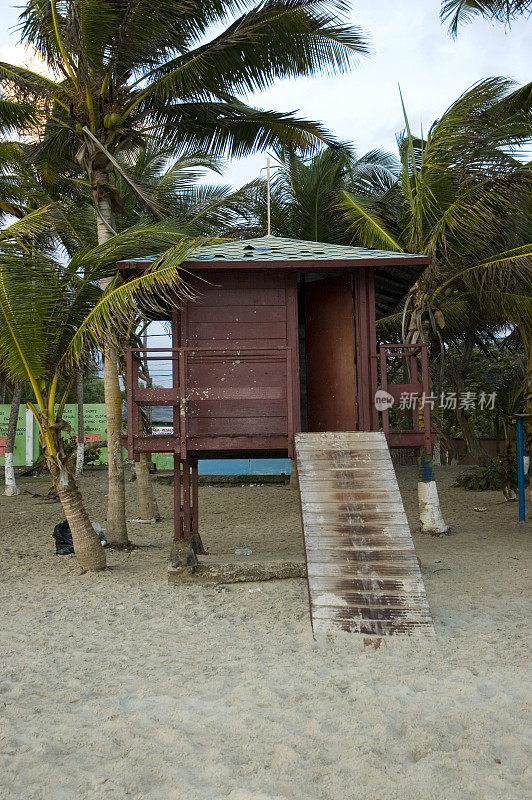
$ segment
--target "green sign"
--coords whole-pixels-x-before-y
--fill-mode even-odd
[[[14,466],[23,466],[36,461],[40,453],[38,433],[38,427],[31,413],[27,413],[26,405],[22,405],[19,410],[14,451]],[[107,440],[105,407],[104,403],[84,405],[84,419],[85,441],[91,443],[103,442]],[[5,441],[11,408],[9,404],[0,405],[0,466],[4,466],[5,460],[3,456]],[[77,434],[77,404],[66,404],[62,418],[72,427],[72,432],[65,432],[65,436]],[[157,453],[152,456],[153,460],[159,469],[173,469],[173,454]],[[102,447],[99,451],[99,457],[95,464],[107,464],[107,447]],[[28,422],[32,427],[32,438],[28,441],[26,435],[26,426]],[[173,428],[166,428],[157,429],[158,433],[171,433]],[[127,452],[124,448],[122,457],[127,458]]]
[[[21,405],[19,409],[15,439],[14,456],[14,466],[22,466],[26,465],[26,405]],[[0,466],[5,465],[4,450],[11,408],[10,404],[2,404],[0,407]],[[38,435],[36,432],[33,438],[33,451],[38,450]]]

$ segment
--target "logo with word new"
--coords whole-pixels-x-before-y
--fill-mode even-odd
[[[394,399],[392,395],[387,392],[383,390],[377,390],[375,393],[374,402],[376,409],[380,411],[386,410],[392,407],[394,403]]]

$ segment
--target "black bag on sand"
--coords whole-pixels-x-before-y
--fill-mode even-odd
[[[56,548],[56,554],[63,555],[73,554],[74,550],[73,541],[69,524],[67,520],[65,520],[54,527],[53,536],[55,540]]]
[[[56,545],[56,554],[63,555],[74,554],[74,549],[72,536],[69,524],[67,520],[64,520],[63,522],[56,525],[54,529],[53,535]],[[104,531],[98,523],[91,523],[94,530],[98,536],[102,546],[106,546],[107,543]]]

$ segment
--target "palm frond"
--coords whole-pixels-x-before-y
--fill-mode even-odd
[[[237,158],[245,156],[255,151],[282,146],[293,146],[308,152],[323,143],[335,146],[336,140],[321,124],[302,119],[292,114],[252,108],[234,98],[217,102],[186,102],[156,106],[150,105],[145,114],[142,130],[149,134],[156,144],[170,147],[177,153],[201,151],[210,153],[215,158]]]
[[[7,240],[12,239],[19,240],[30,239],[44,232],[48,233],[53,222],[53,210],[51,204],[31,211],[21,218],[0,230],[0,240]]]
[[[514,16],[521,15],[529,15],[532,11],[532,0],[442,0],[440,15],[443,22],[449,21],[449,33],[456,38],[460,24],[471,22],[476,15],[481,15],[489,19],[509,24]]]
[[[349,192],[344,190],[339,193],[338,207],[342,212],[342,216],[352,237],[352,241],[369,248],[373,248],[403,252],[404,249],[401,244],[386,228],[385,224],[369,206],[369,202],[361,197],[357,198]]]
[[[169,248],[140,276],[125,282],[118,275],[113,281],[100,299],[79,326],[65,352],[64,359],[66,363],[73,363],[79,358],[89,341],[96,347],[104,337],[118,336],[119,340],[123,337],[123,331],[135,316],[143,317],[147,314],[164,315],[167,309],[163,298],[171,294],[175,302],[193,299],[195,295],[187,286],[179,272],[178,267],[202,242],[189,240]]]
[[[279,77],[295,77],[312,74],[319,71],[332,72],[343,71],[350,63],[353,53],[366,54],[368,50],[366,42],[360,29],[342,24],[338,15],[326,10],[325,5],[305,0],[265,0],[238,18],[220,34],[210,41],[160,65],[143,77],[146,86],[140,90],[141,96],[164,102],[178,96],[185,100],[208,101],[224,95],[265,90]]]

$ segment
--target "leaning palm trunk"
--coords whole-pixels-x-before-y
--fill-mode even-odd
[[[108,460],[108,501],[106,534],[108,542],[120,547],[129,545],[126,522],[125,507],[125,482],[122,452],[122,405],[119,381],[118,350],[115,344],[108,339],[104,344],[103,350],[104,368],[104,392],[106,413]],[[109,240],[113,235],[113,213],[110,198],[105,192],[108,181],[108,173],[104,172],[91,175],[95,206],[97,213],[97,223],[98,243],[101,244]],[[102,288],[106,288],[109,281],[102,281]]]
[[[76,377],[77,422],[77,436],[76,459],[75,475],[78,477],[83,473],[85,448],[84,435],[85,435],[84,426],[84,398],[83,373],[79,371]]]
[[[67,456],[64,449],[61,431],[68,426],[61,420],[52,425],[48,424],[46,412],[40,411],[39,416],[41,432],[39,437],[41,446],[51,478],[53,486],[56,490],[71,531],[75,553],[77,560],[84,571],[98,571],[106,568],[106,559],[105,552],[85,510],[80,492],[69,468]]]
[[[15,496],[20,494],[20,490],[17,488],[14,467],[14,450],[22,387],[21,382],[14,385],[7,435],[5,458],[5,487],[4,494],[8,496]]]
[[[119,382],[118,369],[118,359],[116,347],[111,343],[107,342],[104,347],[104,382],[107,434],[108,462],[108,493],[107,526],[106,531],[108,542],[118,546],[127,546],[129,543],[126,524],[125,509],[125,484],[121,434],[122,424],[122,405]]]
[[[515,450],[509,437],[510,433],[505,423],[505,445],[504,450],[500,457],[502,470],[502,492],[506,501],[516,501],[518,498],[518,492],[516,468],[515,469],[516,455]]]

